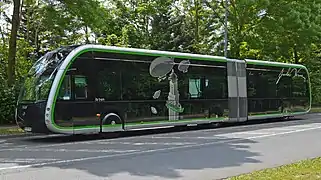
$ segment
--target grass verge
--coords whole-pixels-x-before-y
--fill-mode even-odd
[[[9,127],[7,128],[0,128],[0,135],[12,135],[19,134],[23,134],[24,132],[23,130],[17,127]]]
[[[312,107],[310,111],[310,113],[320,113],[321,111],[321,107]]]
[[[295,163],[282,166],[274,168],[266,169],[258,171],[255,171],[251,173],[233,177],[226,179],[229,180],[320,180],[321,178],[321,159],[320,157],[318,158],[303,160]]]

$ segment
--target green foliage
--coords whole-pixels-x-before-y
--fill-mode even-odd
[[[1,75],[0,73],[0,82],[1,80],[0,87],[0,123],[3,124],[7,124],[12,123],[12,122],[14,119],[14,114],[15,114],[14,110],[16,103],[16,92],[14,87],[9,88],[6,84],[6,80],[2,73]]]
[[[321,105],[321,68],[320,70],[321,64],[321,46],[312,45],[311,48],[311,53],[307,55],[307,59],[305,60],[305,64],[309,70],[310,71],[311,87],[313,103],[313,105]]]

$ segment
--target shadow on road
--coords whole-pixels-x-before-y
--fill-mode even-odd
[[[80,173],[76,176],[80,177],[83,175],[90,179],[101,178],[107,178],[116,175],[122,179],[133,175],[150,179],[158,177],[174,179],[188,176],[185,171],[200,171],[208,169],[213,169],[240,166],[246,163],[257,163],[261,162],[254,158],[261,155],[255,152],[251,152],[250,145],[257,142],[252,140],[231,138],[218,138],[215,140],[210,140],[206,139],[194,140],[197,145],[181,147],[176,146],[166,147],[156,147],[152,145],[144,146],[143,150],[137,153],[127,154],[119,154],[114,157],[108,157],[107,153],[92,154],[80,157],[72,152],[32,152],[32,155],[21,152],[18,154],[14,153],[10,154],[16,158],[26,158],[35,157],[42,159],[50,158],[61,159],[74,159],[68,162],[42,164],[31,168],[37,169],[37,176],[45,177],[41,173],[46,174],[48,169],[53,168],[58,177],[62,179],[70,179],[68,173],[72,173],[75,178],[75,173]],[[88,148],[88,146],[95,146],[94,142],[93,144],[83,144],[83,148]],[[82,160],[79,158],[86,158],[89,157],[95,157],[95,159],[86,159]],[[22,162],[17,165],[25,165],[30,163]],[[39,169],[46,167],[43,172]],[[108,154],[112,156],[116,154]],[[135,147],[139,149],[142,147]],[[151,153],[147,151],[152,150]],[[20,174],[24,176],[29,176]]]
[[[265,124],[263,128],[259,122],[240,123],[237,125],[224,125],[225,127],[234,126],[238,128],[220,128],[205,132],[200,130],[211,129],[208,127],[193,127],[177,129],[167,129],[147,131],[142,131],[122,133],[110,133],[103,136],[65,136],[45,138],[34,138],[23,140],[35,144],[57,144],[57,146],[50,146],[51,151],[41,151],[41,147],[35,151],[14,151],[10,152],[10,159],[6,155],[7,163],[14,163],[18,165],[37,164],[36,162],[18,162],[14,159],[23,158],[55,159],[31,168],[37,169],[37,176],[46,177],[40,173],[53,172],[52,167],[58,178],[65,179],[72,179],[77,173],[77,177],[85,176],[90,179],[116,177],[122,180],[134,175],[140,178],[153,179],[158,177],[174,179],[179,178],[190,177],[189,173],[211,169],[213,170],[241,166],[248,163],[261,163],[257,158],[260,154],[251,150],[251,146],[258,142],[250,139],[228,138],[223,136],[219,137],[215,135],[240,131],[246,131],[272,127],[283,127],[304,124],[304,119],[293,119],[274,124],[272,120],[260,122]],[[85,149],[98,149],[107,150],[112,148],[121,149],[134,149],[138,151],[132,153],[92,152],[76,152],[76,150]],[[98,141],[90,141],[99,139],[112,139],[113,144],[99,144]],[[163,145],[167,142],[194,143],[187,145]],[[156,142],[153,144],[132,145],[136,142]],[[153,134],[153,136],[161,136],[161,139],[154,139],[147,134]],[[60,149],[66,149],[71,150],[65,152],[57,151]],[[71,144],[61,145],[65,142],[76,142]],[[12,179],[19,179],[18,175]],[[121,144],[130,141],[127,145]],[[135,138],[122,138],[130,136]],[[201,135],[203,138],[196,139]],[[184,131],[187,133],[176,133]],[[103,140],[102,142],[112,142]],[[11,173],[10,178],[14,176]]]
[[[69,177],[63,176],[69,173],[79,173],[78,177],[85,176],[89,178],[107,178],[116,175],[121,179],[125,179],[131,176],[139,176],[141,178],[153,179],[157,177],[168,178],[173,179],[185,177],[192,171],[200,171],[208,169],[213,169],[240,166],[246,163],[261,163],[254,158],[261,155],[255,152],[251,152],[250,145],[257,142],[251,140],[242,139],[220,138],[214,142],[202,140],[197,141],[198,146],[181,148],[170,148],[167,150],[163,147],[158,150],[154,147],[150,146],[145,149],[154,149],[154,152],[144,152],[136,154],[121,155],[114,157],[103,157],[99,158],[99,156],[106,156],[106,154],[102,154],[96,155],[97,159],[82,161],[71,161],[67,163],[55,164],[47,164],[32,168],[41,174],[40,168],[47,167],[55,168],[55,171],[60,178],[64,179]],[[64,155],[54,153],[50,154],[46,153],[36,153],[37,158],[58,158],[62,156],[67,156],[69,152],[65,152]],[[21,165],[25,165],[25,163],[18,163]],[[91,146],[87,144],[86,146]]]
[[[191,173],[191,171],[200,171],[208,169],[220,169],[240,166],[246,163],[260,163],[260,161],[255,159],[255,157],[260,155],[259,153],[251,152],[249,145],[254,143],[256,141],[240,139],[222,139],[223,142],[219,144],[189,148],[164,151],[159,153],[147,153],[143,155],[134,156],[128,156],[113,158],[96,160],[92,161],[87,161],[86,164],[82,163],[75,163],[72,167],[99,177],[111,177],[116,174],[123,173],[123,175],[128,173],[131,176],[139,176],[148,177],[151,179],[158,177],[174,179],[176,178],[189,177],[186,173]],[[68,165],[60,166],[61,169],[68,169]]]

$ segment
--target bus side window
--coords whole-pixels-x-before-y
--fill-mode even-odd
[[[63,100],[70,100],[71,98],[71,82],[70,75],[66,75],[64,78],[63,82],[62,83],[59,91],[59,95],[58,99]]]
[[[75,88],[74,92],[75,96],[75,99],[87,99],[88,97],[88,91],[87,86],[88,88],[87,79],[85,76],[75,76],[74,79]]]

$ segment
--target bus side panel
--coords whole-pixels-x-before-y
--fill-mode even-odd
[[[308,72],[302,67],[303,68],[288,68],[288,71],[292,72],[291,73],[287,73],[291,75],[291,95],[290,108],[288,114],[291,116],[298,114],[302,114],[308,112],[310,108],[310,100],[311,102],[310,95],[310,89]]]
[[[247,64],[247,83],[248,105],[248,112],[249,120],[255,119],[274,118],[283,116],[283,109],[284,107],[282,98],[286,98],[288,90],[287,86],[283,86],[277,85],[278,77],[281,70],[279,67],[273,67],[258,65]]]
[[[208,123],[214,121],[222,121],[228,112],[227,97],[226,63],[199,61],[174,58],[175,64],[166,64],[166,62],[162,62],[162,58],[139,55],[118,54],[95,52],[94,54],[97,62],[96,75],[98,87],[96,88],[98,92],[96,98],[101,100],[99,107],[104,117],[108,114],[117,114],[125,124],[125,129],[131,129],[158,126],[194,124],[203,123]],[[153,72],[161,76],[156,78]],[[165,61],[170,59],[163,57]],[[110,121],[106,121],[108,127]]]
[[[302,68],[294,68],[290,66],[271,66],[257,65],[249,64],[247,70],[248,81],[249,111],[249,119],[275,118],[280,117],[287,116],[291,116],[304,113],[309,110],[310,104],[310,94],[308,76],[307,72]]]

